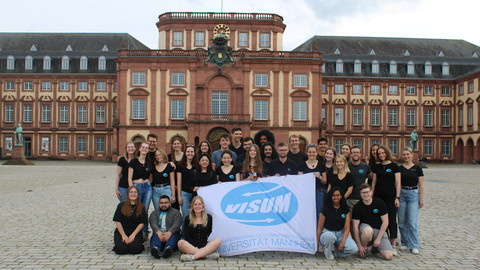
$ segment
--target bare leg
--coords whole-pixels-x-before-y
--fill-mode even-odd
[[[366,227],[361,231],[360,232],[360,238],[362,246],[366,249],[367,249],[368,243],[372,241],[374,233],[373,229],[370,227]]]
[[[214,252],[220,247],[222,240],[218,238],[216,238],[209,242],[208,242],[206,246],[202,248],[201,248],[194,254],[194,258],[195,260],[198,259],[203,258],[210,254]]]
[[[388,250],[383,250],[379,251],[380,255],[385,259],[387,260],[391,260],[393,258],[393,254],[392,251]]]
[[[185,254],[189,254],[193,255],[199,251],[199,249],[195,247],[188,242],[184,240],[180,240],[177,245],[180,251]]]

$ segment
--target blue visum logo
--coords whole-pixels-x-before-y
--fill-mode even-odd
[[[261,183],[254,183],[243,185],[232,190],[224,196],[221,202],[221,208],[224,214],[229,218],[234,220],[239,223],[256,226],[267,226],[276,225],[289,222],[296,214],[298,209],[298,201],[294,193],[287,188],[276,183],[266,182]]]

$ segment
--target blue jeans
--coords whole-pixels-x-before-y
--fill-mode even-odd
[[[155,233],[151,236],[150,246],[155,246],[159,248],[159,251],[162,251],[166,248],[164,247],[170,246],[173,250],[177,250],[177,244],[181,237],[181,235],[179,234],[172,234],[168,241],[166,242],[161,242],[157,234]]]
[[[324,228],[320,237],[320,243],[324,246],[324,250],[328,250],[328,249],[332,251],[338,248],[338,246],[342,240],[344,232],[343,230],[337,231],[330,231]],[[337,255],[340,257],[345,257],[354,254],[358,251],[358,247],[349,234],[345,242],[344,248],[341,252],[337,250]]]
[[[400,206],[398,209],[398,220],[401,237],[401,245],[407,247],[411,249],[415,248],[419,248],[418,229],[419,202],[418,189],[410,190],[401,189],[400,198]]]
[[[133,185],[137,187],[139,190],[139,194],[140,200],[145,207],[147,214],[149,210],[149,207],[152,196],[152,188],[150,182],[146,181],[143,183],[133,183]],[[144,226],[142,230],[143,234],[144,233],[148,232],[148,226]]]
[[[170,199],[171,201],[172,193],[171,187],[169,184],[168,186],[160,187],[153,187],[153,193],[152,200],[154,207],[154,208],[156,211],[159,207],[159,201],[161,196],[163,195],[167,195]]]
[[[118,191],[121,193],[121,197],[120,201],[122,202],[126,200],[127,196],[127,194],[128,188],[118,187]]]
[[[191,201],[193,197],[193,193],[182,191],[181,190],[181,194],[183,202],[183,203],[181,206],[181,211],[183,219],[185,219],[186,216],[189,215]]]
[[[316,199],[316,203],[317,223],[319,218],[321,211],[322,213],[324,200],[326,193],[326,189],[322,189],[321,191],[314,193],[316,194],[315,199]]]

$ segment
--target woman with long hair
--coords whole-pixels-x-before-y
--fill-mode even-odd
[[[272,161],[278,158],[278,154],[273,144],[272,143],[267,141],[268,142],[263,143],[261,147],[261,156],[263,164],[264,170],[264,174],[267,175],[268,175],[267,170],[268,172],[268,167],[271,162]]]
[[[125,201],[127,197],[127,191],[129,186],[128,181],[128,174],[129,164],[132,159],[135,158],[135,151],[136,151],[134,143],[130,141],[125,144],[125,150],[122,156],[118,159],[115,178],[115,191],[117,198],[121,201]]]
[[[397,253],[395,249],[398,231],[397,224],[397,209],[400,205],[401,175],[398,165],[393,161],[393,157],[388,147],[380,145],[377,151],[377,155],[380,163],[376,164],[372,170],[373,174],[372,185],[373,195],[383,200],[387,206],[389,222],[388,231],[393,250],[393,254],[396,255]]]
[[[113,251],[119,254],[139,254],[144,250],[142,234],[140,233],[143,228],[147,226],[148,222],[146,209],[139,199],[139,189],[134,186],[130,186],[127,191],[127,197],[125,201],[118,203],[113,219],[116,225],[116,229],[114,233],[114,246]]]
[[[182,152],[183,144],[180,138],[176,137],[175,137],[172,142],[170,155],[169,153],[168,156],[168,160],[174,162],[176,165],[179,161],[180,162],[184,155],[184,154],[183,150]]]
[[[210,157],[212,154],[212,148],[210,143],[206,140],[202,141],[201,141],[198,147],[196,155],[198,157],[202,155],[203,154],[208,154]]]
[[[351,195],[353,191],[354,181],[353,177],[348,166],[347,160],[345,156],[340,154],[335,157],[333,166],[333,170],[329,171],[327,175],[328,183],[328,190],[334,187],[338,187],[341,189],[343,197],[346,199]]]
[[[348,144],[346,143],[342,145],[341,150],[341,154],[346,157],[347,163],[350,159],[351,146]]]
[[[194,169],[194,165],[196,164],[195,157],[195,147],[192,145],[187,145],[184,152],[184,156],[181,161],[177,167],[177,171],[181,174],[179,175],[177,184],[180,188],[181,197],[178,198],[183,218],[185,218],[190,208],[190,203],[193,196],[193,190],[194,186],[192,177]]]
[[[140,147],[138,157],[131,160],[129,165],[130,165],[128,173],[128,180],[129,186],[136,186],[139,191],[139,198],[142,203],[145,207],[147,214],[152,196],[151,175],[151,168],[149,168],[147,160],[147,154],[149,150],[149,145],[146,143],[142,143]],[[144,226],[142,230],[144,239],[148,239],[148,226]]]
[[[418,222],[419,209],[423,207],[424,203],[424,175],[421,167],[413,163],[413,153],[412,149],[407,147],[402,150],[402,156],[404,160],[404,164],[399,167],[401,176],[400,206],[398,209],[398,223],[401,236],[401,241],[400,250],[406,250],[410,249],[413,254],[419,254]]]
[[[254,144],[251,145],[251,146],[246,149],[246,157],[243,163],[242,168],[243,177],[241,178],[244,180],[256,180],[259,178],[264,176],[264,172],[263,165],[258,145]]]
[[[377,154],[377,149],[378,151],[379,144],[372,144],[371,148],[370,146],[369,156],[367,157],[366,155],[365,160],[365,161],[369,166],[371,169],[379,162]],[[373,176],[371,177],[368,178],[368,182],[371,186],[372,184]]]
[[[212,168],[212,164],[211,157],[207,154],[202,154],[199,158],[195,172],[193,174],[193,182],[194,186],[193,191],[196,192],[200,188],[204,186],[207,186],[218,183],[217,177],[215,173]]]
[[[232,152],[229,150],[224,150],[221,155],[221,166],[217,167],[215,171],[216,171],[217,178],[219,183],[225,182],[238,181],[240,180],[240,173],[237,166],[232,165],[233,157]]]
[[[217,259],[221,256],[215,251],[221,246],[221,239],[217,238],[208,241],[208,238],[212,231],[212,227],[213,221],[212,216],[206,213],[204,200],[201,196],[197,196],[192,199],[189,215],[185,217],[183,225],[183,239],[178,242],[178,248],[183,253],[180,258],[181,261],[192,261],[203,258],[219,260]]]
[[[330,147],[325,151],[325,166],[327,169],[327,180],[328,178],[328,171],[333,170],[333,168],[334,160],[337,155],[336,151],[334,148]]]
[[[339,187],[333,187],[328,193],[325,199],[324,206],[319,218],[317,230],[317,242],[319,241],[323,247],[325,257],[330,260],[334,259],[333,251],[335,250],[338,257],[343,257],[355,254],[358,250],[356,243],[353,240],[350,235],[351,215],[350,210]]]
[[[167,195],[170,199],[171,203],[176,202],[176,195],[175,174],[175,170],[168,161],[166,152],[160,148],[155,151],[155,158],[154,167],[152,171],[152,181],[153,191],[152,202],[156,211],[159,207],[159,203],[161,195]]]

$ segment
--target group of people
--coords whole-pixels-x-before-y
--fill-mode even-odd
[[[213,184],[232,181],[253,180],[263,177],[313,173],[315,177],[315,204],[317,216],[317,239],[327,259],[358,253],[362,257],[367,255],[367,247],[372,246],[370,253],[377,253],[385,259],[391,259],[396,254],[397,220],[401,236],[400,250],[409,250],[414,254],[419,254],[418,227],[418,211],[423,205],[423,170],[413,163],[413,149],[407,148],[402,150],[403,165],[397,166],[389,149],[381,145],[372,145],[368,156],[363,157],[361,147],[344,144],[341,148],[341,153],[337,154],[335,148],[329,147],[327,138],[319,138],[316,144],[308,144],[304,153],[300,148],[300,136],[291,134],[287,142],[276,143],[272,132],[262,130],[253,137],[243,137],[241,128],[234,128],[231,135],[227,133],[221,135],[219,141],[220,149],[213,152],[209,141],[201,141],[197,147],[183,144],[180,138],[173,139],[170,155],[156,146],[158,138],[155,134],[148,134],[146,143],[142,143],[137,152],[133,142],[126,142],[124,155],[119,158],[117,170],[115,191],[120,202],[114,217],[117,225],[114,251],[120,254],[143,252],[143,241],[148,239],[147,213],[151,200],[155,208],[149,219],[153,234],[150,241],[152,257],[169,257],[177,247],[184,253],[180,259],[187,261],[203,258],[218,258],[216,251],[222,240],[217,239],[207,242],[212,226],[212,217],[205,213],[203,199],[195,194],[199,188]]]

